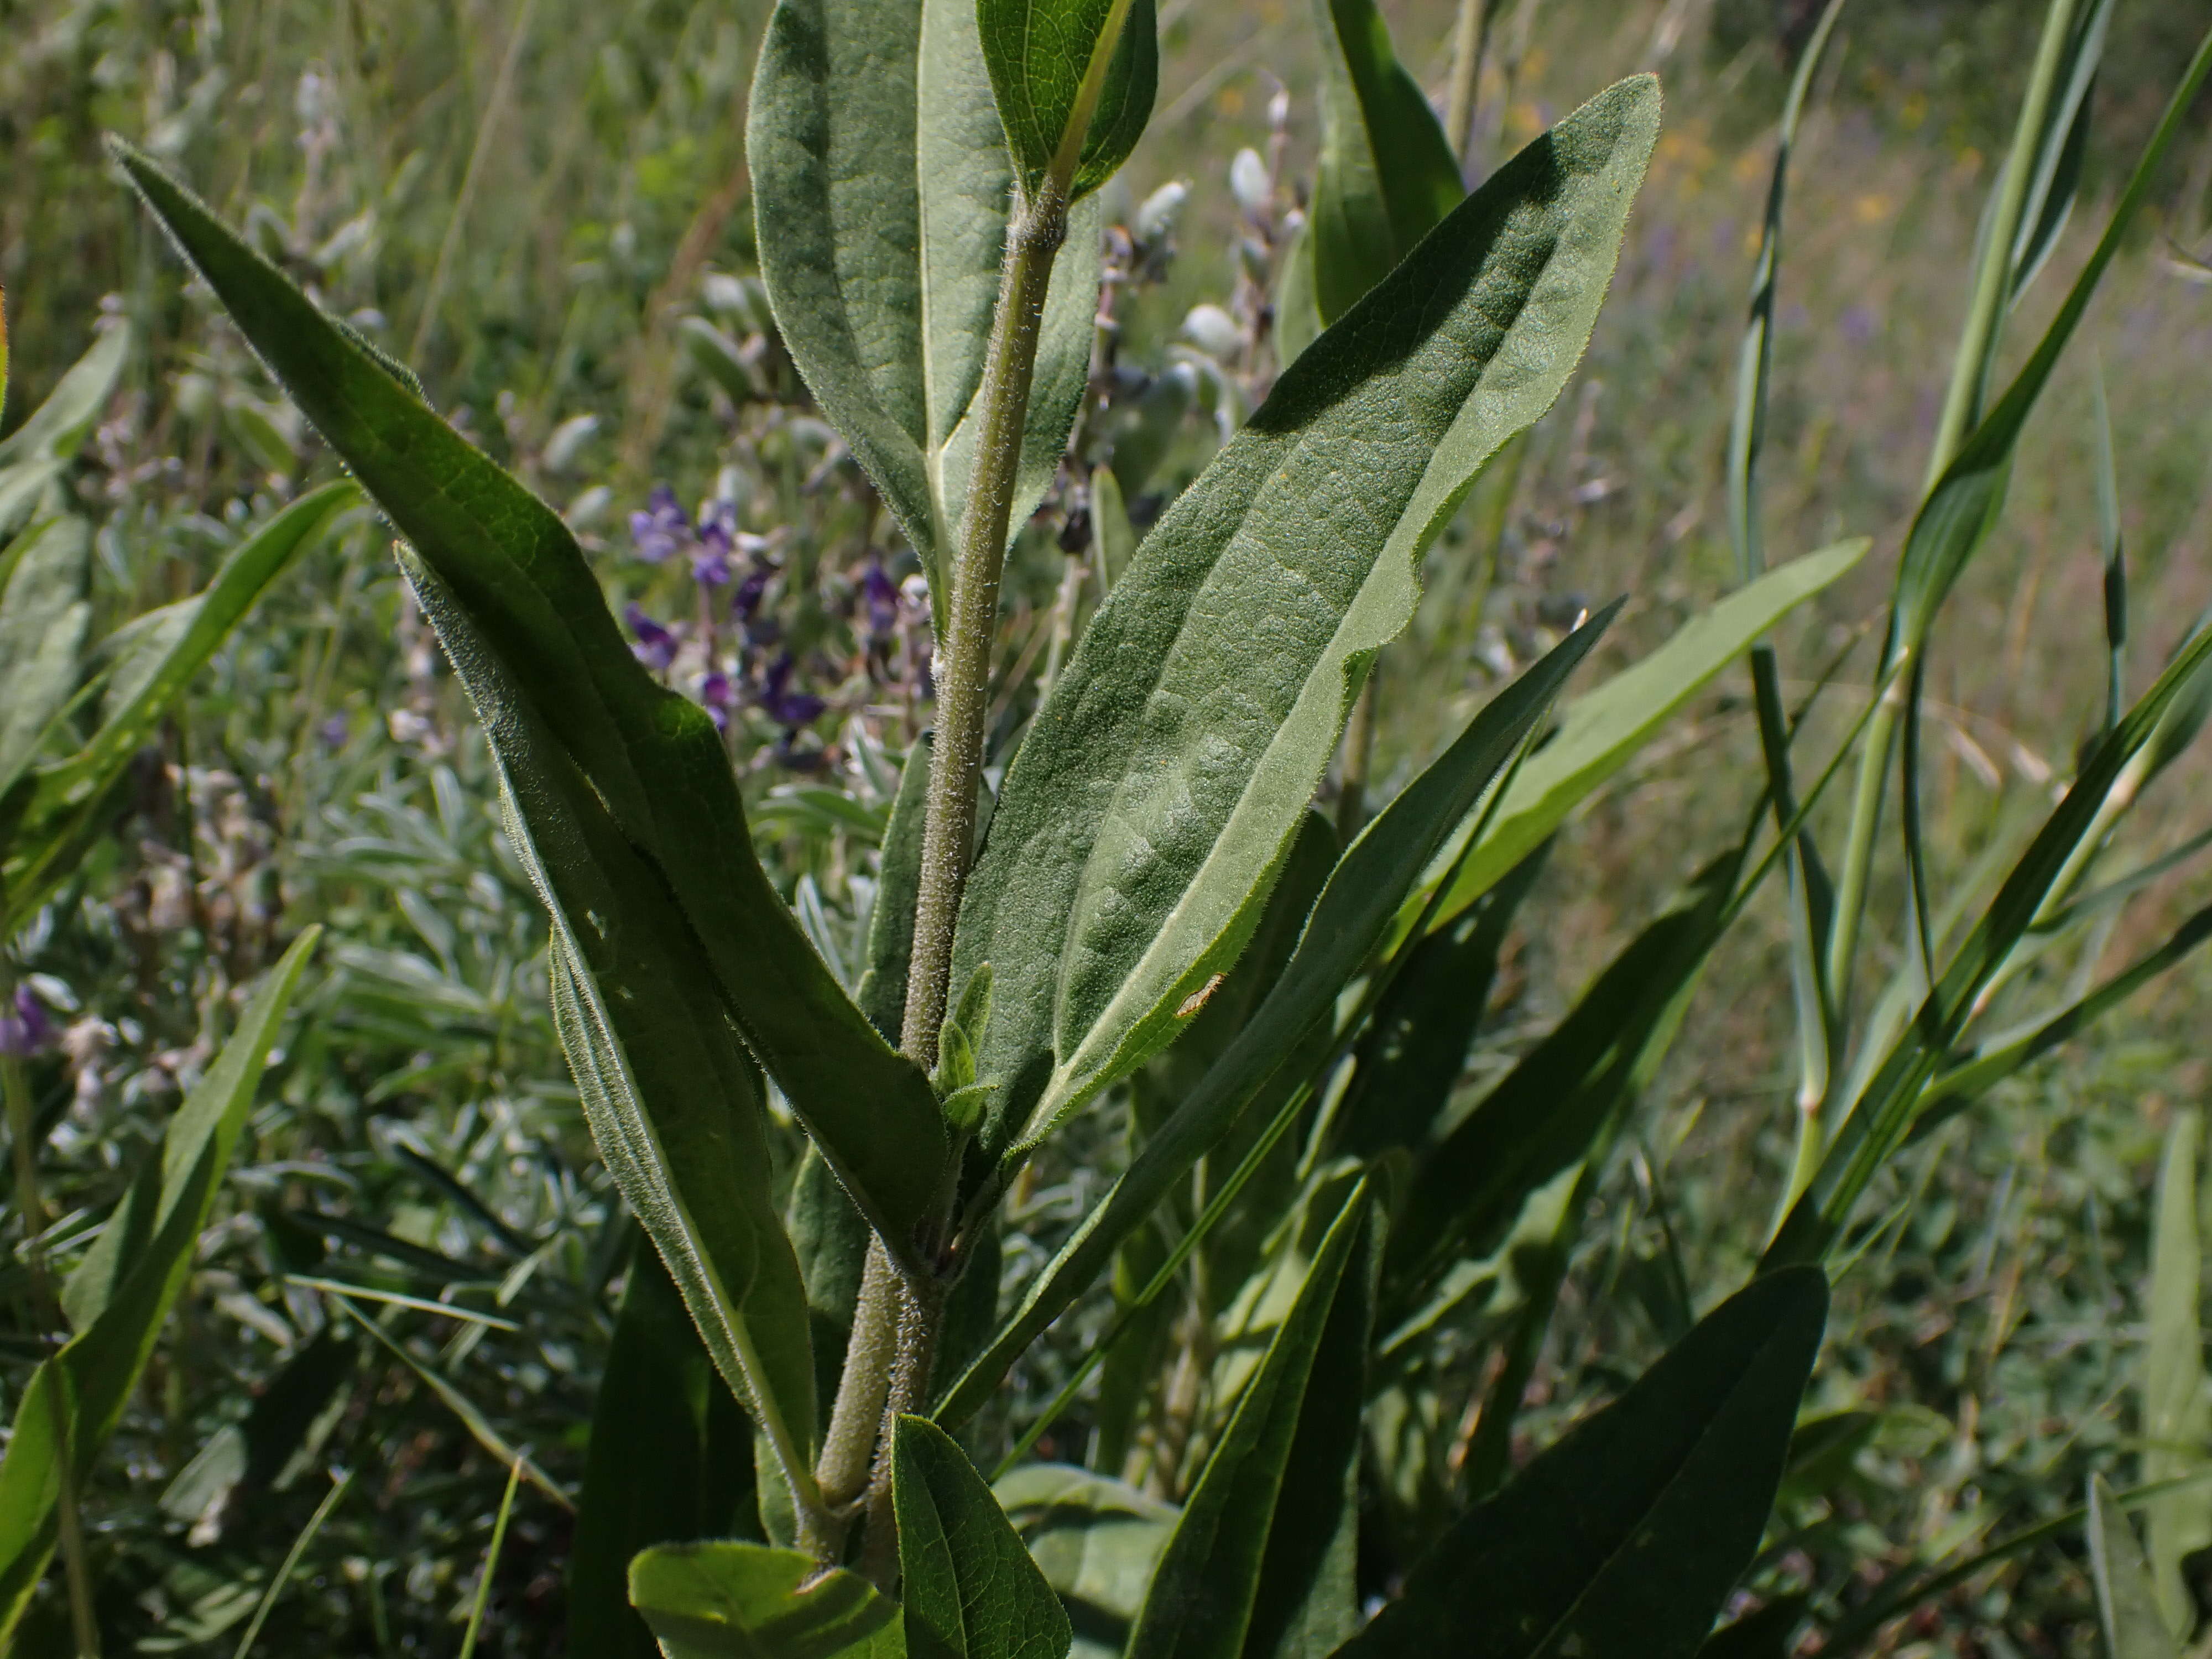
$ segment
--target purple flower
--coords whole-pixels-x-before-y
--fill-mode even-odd
[[[821,697],[788,688],[796,665],[788,652],[779,656],[769,670],[757,698],[758,706],[780,725],[794,729],[809,724],[822,714],[826,705]]]
[[[772,567],[756,559],[737,586],[732,603],[732,613],[741,621],[750,623],[757,617],[767,588],[775,573]]]
[[[626,608],[623,618],[640,642],[633,648],[640,660],[656,672],[665,672],[673,662],[678,643],[672,631],[648,616],[634,602]]]
[[[27,985],[19,985],[14,994],[12,1012],[0,1013],[0,1056],[24,1058],[54,1047],[58,1035],[44,1005]]]
[[[323,722],[320,730],[320,736],[326,747],[334,750],[342,749],[349,738],[351,732],[351,722],[349,717],[342,713],[331,716]]]
[[[729,583],[732,574],[730,562],[731,543],[729,532],[718,521],[709,520],[702,524],[699,536],[690,550],[694,579],[708,588],[718,587]]]
[[[629,523],[635,551],[639,557],[651,563],[660,563],[678,550],[690,532],[690,524],[672,491],[666,484],[659,484],[650,493],[647,509],[631,513]]]
[[[1851,305],[1840,318],[1841,331],[1847,341],[1855,345],[1864,345],[1872,341],[1877,331],[1877,319],[1871,307],[1863,303]]]
[[[718,670],[706,674],[698,690],[698,700],[708,710],[718,730],[726,731],[731,711],[736,701],[735,689],[730,677]]]

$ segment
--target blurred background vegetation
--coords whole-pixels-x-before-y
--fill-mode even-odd
[[[87,1496],[115,1651],[227,1651],[328,1488],[325,1470],[355,1472],[276,1603],[261,1644],[270,1652],[451,1651],[514,1446],[573,1488],[617,1283],[633,1244],[583,1129],[544,1006],[544,924],[499,832],[489,774],[465,706],[403,594],[387,546],[365,514],[322,546],[237,635],[143,759],[120,831],[13,948],[27,981],[68,1032],[35,1063],[56,1251],[112,1200],[220,1038],[235,989],[308,921],[331,930],[248,1145],[143,1395],[97,1492]],[[746,281],[755,267],[742,145],[745,94],[764,0],[0,0],[0,277],[14,384],[1,433],[82,354],[98,330],[129,327],[135,344],[120,387],[70,481],[99,528],[94,599],[108,625],[195,589],[246,526],[331,470],[330,461],[105,168],[99,137],[122,132],[173,163],[326,303],[419,370],[434,401],[586,536],[619,605],[682,604],[686,585],[634,556],[628,520],[657,484],[741,502],[744,526],[772,542],[762,647],[790,684],[737,722],[756,827],[811,932],[836,960],[866,924],[869,854],[915,713],[912,600],[893,601],[902,567],[833,435],[810,415]],[[1591,597],[1632,596],[1605,648],[1617,665],[1663,637],[1732,581],[1722,465],[1735,357],[1790,63],[1817,9],[1796,0],[1501,0],[1477,94],[1475,171],[1622,72],[1656,67],[1670,108],[1615,288],[1581,378],[1432,554],[1426,608],[1383,661],[1371,794],[1383,795]],[[2093,1468],[2133,1480],[2151,1182],[2174,1112],[2202,1101],[2211,965],[2189,965],[1929,1139],[1900,1170],[1916,1199],[1845,1281],[1818,1403],[1861,1413],[1774,1571],[1859,1591],[2059,1511]],[[2033,0],[1855,0],[1818,82],[1794,174],[1766,471],[1767,538],[1777,556],[1874,535],[1877,556],[1794,620],[1785,660],[1811,668],[1863,639],[1917,501],[1978,215],[2042,10]],[[1930,852],[1940,890],[1984,894],[2101,711],[2106,667],[2090,406],[2100,373],[2110,396],[2140,665],[2156,663],[2212,598],[2212,110],[2201,110],[2026,443],[2005,523],[1943,622],[1929,690]],[[1304,0],[1162,1],[1163,83],[1154,122],[1109,209],[1144,245],[1124,262],[1115,395],[1101,416],[1140,525],[1202,462],[1266,383],[1255,344],[1273,236],[1310,175],[1318,119]],[[1542,1435],[1632,1374],[1757,1251],[1789,1158],[1792,1079],[1784,919],[1774,894],[1708,971],[1681,1039],[1607,1181],[1531,1393],[1528,1432]],[[1485,1026],[1486,1052],[1511,1054],[1724,835],[1733,836],[1759,774],[1744,687],[1725,679],[1562,839]],[[2083,205],[2012,337],[2033,341],[2205,21],[2200,6],[2128,0],[2106,57]],[[2060,1654],[2087,1640],[2086,1583],[2069,1539],[1972,1576],[1883,1639],[1896,1652]],[[480,1652],[558,1652],[568,1522],[550,1492],[526,1492]],[[1087,544],[1079,492],[1057,492],[1008,575],[1008,657],[1054,661],[1054,608]],[[1006,1273],[1032,1272],[1120,1156],[1111,1114],[1059,1151],[1013,1205]],[[1451,56],[1448,0],[1385,0],[1401,56],[1440,96]],[[2095,940],[2110,962],[2140,955],[2187,909],[2202,881],[2186,869]],[[1081,1312],[1022,1371],[992,1433],[1054,1387],[1103,1313]],[[0,1407],[39,1352],[23,1268],[0,1268],[14,1323],[0,1330]],[[2154,851],[2203,829],[2200,757],[2147,810]],[[1279,187],[1256,216],[1231,182],[1249,147]],[[857,808],[808,787],[835,770]]]

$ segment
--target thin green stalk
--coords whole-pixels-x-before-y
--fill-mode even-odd
[[[1498,0],[1461,0],[1455,23],[1444,131],[1463,166],[1472,148],[1472,128],[1481,70]]]
[[[489,1542],[471,1618],[460,1651],[459,1659],[471,1659],[487,1613],[491,1588],[523,1470],[523,1461],[519,1455],[513,1464]]]
[[[1999,332],[2010,301],[2011,258],[2041,137],[2064,56],[2075,0],[2051,0],[2014,137],[1984,233],[1970,302],[1930,457],[1923,495],[1932,491],[1979,420]],[[1841,869],[1827,970],[1833,994],[1847,1008],[1850,972],[1862,926],[1899,714],[1905,700],[1902,681],[1895,681],[1894,700],[1878,712],[1862,753],[1848,839]],[[1891,629],[1885,645],[1885,671],[1900,666],[1921,649],[1926,620],[1909,636],[1893,605]]]
[[[265,1588],[235,1651],[235,1659],[246,1659],[273,1606],[297,1568],[306,1551],[352,1482],[354,1473],[349,1469],[335,1480],[295,1540],[283,1561]]]
[[[1380,664],[1379,654],[1371,664],[1354,704],[1343,740],[1344,753],[1334,825],[1340,842],[1347,845],[1364,823],[1366,786],[1370,766],[1377,716],[1376,706]]]

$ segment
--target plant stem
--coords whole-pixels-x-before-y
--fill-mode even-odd
[[[1455,29],[1444,131],[1461,161],[1463,173],[1472,149],[1472,129],[1481,67],[1486,52],[1497,0],[1460,0]]]
[[[898,1576],[897,1534],[893,1498],[893,1436],[898,1418],[925,1407],[939,1325],[949,1285],[926,1272],[906,1276],[902,1283],[896,1358],[891,1374],[868,1497],[868,1512],[860,1565],[862,1573],[888,1595],[896,1589]]]
[[[1336,830],[1340,842],[1348,844],[1362,825],[1365,788],[1370,769],[1377,716],[1376,708],[1380,663],[1379,654],[1371,664],[1355,702],[1344,738],[1344,755],[1336,815]]]
[[[866,1493],[895,1356],[901,1296],[898,1278],[880,1239],[871,1240],[839,1386],[817,1470],[824,1503],[834,1513],[846,1510]]]
[[[994,640],[1009,519],[1031,388],[1041,320],[1053,261],[1066,237],[1067,202],[1049,179],[1036,201],[1018,208],[1009,229],[1000,290],[980,396],[983,414],[953,580],[946,635],[939,644],[937,723],[901,1047],[919,1066],[933,1066],[948,995],[954,928],[972,851]]]

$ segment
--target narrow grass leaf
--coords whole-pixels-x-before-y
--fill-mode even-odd
[[[1757,1549],[1781,1474],[1803,1388],[1820,1341],[1827,1305],[1827,1284],[1818,1270],[1801,1268],[1758,1279],[1709,1315],[1622,1396],[1537,1457],[1504,1490],[1457,1520],[1409,1574],[1403,1593],[1340,1651],[1346,1659],[1386,1659],[1449,1652],[1482,1653],[1488,1659],[1627,1653],[1658,1659],[1692,1655]]]
[[[491,1589],[501,1552],[518,1487],[523,1474],[523,1462],[520,1457],[514,1463],[496,1514],[493,1530],[481,1571],[475,1599],[459,1659],[471,1659],[489,1610]]]
[[[0,1643],[15,1629],[56,1547],[61,1482],[82,1488],[124,1414],[192,1266],[198,1242],[260,1080],[270,1046],[319,933],[309,927],[264,977],[232,1036],[167,1127],[160,1157],[149,1162],[67,1285],[76,1335],[34,1371],[20,1396],[14,1431],[0,1460]]]
[[[1790,610],[1839,580],[1860,561],[1871,544],[1860,538],[1802,556],[1746,585],[1688,622],[1661,647],[1569,703],[1557,733],[1523,763],[1473,850],[1460,857],[1473,820],[1439,852],[1401,915],[1396,938],[1408,933],[1429,894],[1449,875],[1449,887],[1429,919],[1431,930],[1448,924],[1552,834],[1572,810],[1628,762],[1685,703]]]
[[[2197,1224],[2203,1120],[2200,1111],[2186,1109],[2176,1115],[2162,1150],[2154,1197],[2141,1413],[2144,1443],[2140,1473],[2146,1484],[2166,1480],[2200,1467],[2212,1422],[2199,1320],[2203,1254]],[[2212,1490],[2198,1488],[2172,1492],[2146,1506],[2148,1564],[2160,1610],[2168,1628],[2185,1633],[2196,1621],[2196,1606],[2185,1575],[2185,1559],[2212,1542]]]
[[[860,1577],[840,1568],[823,1571],[806,1553],[739,1542],[714,1541],[656,1546],[640,1553],[629,1566],[629,1587],[633,1602],[659,1639],[666,1659],[903,1659],[906,1650],[899,1607]]]
[[[1418,560],[1498,446],[1550,407],[1586,343],[1657,128],[1656,83],[1642,77],[1611,88],[1521,153],[1280,379],[1267,402],[1161,520],[1090,626],[1014,761],[960,916],[954,982],[991,961],[998,989],[979,1073],[1004,1080],[984,1143],[994,1154],[1036,1144],[1061,1116],[1170,1041],[1179,1006],[1235,959],[1340,734],[1367,654],[1402,629],[1415,605]]]
[[[2087,1536],[2101,1635],[2107,1659],[2181,1659],[2182,1650],[2160,1610],[2160,1599],[2149,1565],[2135,1532],[2101,1474],[2091,1476],[2087,1503]]]
[[[295,1539],[275,1574],[271,1577],[235,1650],[235,1659],[246,1659],[272,1607],[292,1577],[308,1547],[351,1485],[354,1472],[349,1470],[337,1476]]]
[[[1339,862],[1314,906],[1288,965],[1254,1016],[1039,1275],[985,1352],[952,1386],[933,1415],[941,1423],[957,1426],[983,1402],[1020,1353],[1111,1261],[1121,1243],[1147,1219],[1195,1163],[1221,1140],[1316,1023],[1330,1018],[1341,988],[1374,954],[1416,874],[1521,748],[1571,671],[1589,650],[1612,614],[1610,610],[1577,630],[1480,712],[1454,744],[1368,824]]]
[[[436,416],[380,357],[372,355],[150,161],[118,143],[114,154],[143,197],[311,420],[405,538],[418,570],[433,574],[440,589],[439,624],[449,652],[471,661],[476,693],[497,678],[514,721],[532,732],[538,754],[501,753],[510,774],[526,765],[596,799],[596,813],[659,908],[704,974],[700,986],[732,1020],[893,1249],[903,1250],[933,1200],[946,1151],[926,1078],[880,1037],[848,997],[761,870],[722,741],[705,710],[657,684],[625,644],[582,552],[559,517]]]
[[[968,1455],[942,1431],[923,1419],[905,1415],[896,1424],[894,1443],[894,1496],[897,1521],[906,1647],[911,1659],[1065,1659],[1073,1636],[1066,1613]]]

